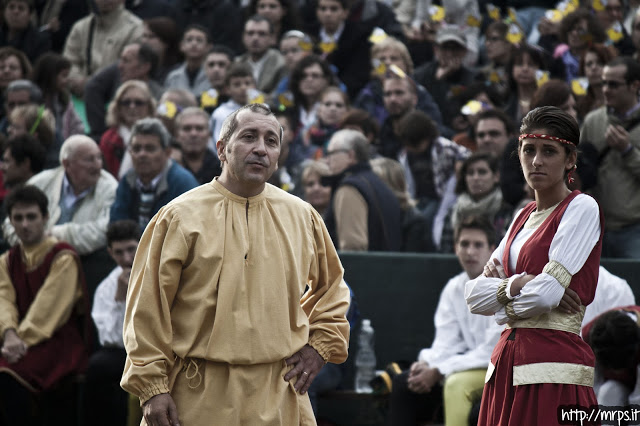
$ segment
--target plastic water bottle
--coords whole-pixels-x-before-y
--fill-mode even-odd
[[[374,332],[369,319],[363,319],[358,341],[358,352],[355,361],[356,368],[355,383],[355,390],[359,393],[371,393],[372,389],[370,382],[375,377],[376,359],[374,349]]]

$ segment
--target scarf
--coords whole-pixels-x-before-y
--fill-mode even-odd
[[[466,218],[472,215],[481,215],[487,217],[492,221],[502,205],[503,198],[502,193],[499,187],[497,187],[483,198],[478,201],[474,200],[467,192],[462,193],[457,199],[456,203],[453,207],[451,216],[452,224],[454,229]]]

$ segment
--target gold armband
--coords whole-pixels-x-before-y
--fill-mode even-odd
[[[507,295],[506,293],[506,289],[508,284],[509,279],[505,279],[499,284],[497,292],[497,299],[500,304],[504,305],[508,304],[511,300]]]
[[[505,305],[505,312],[508,317],[512,320],[520,320],[521,318],[515,312],[513,306],[513,301],[510,301],[509,303]]]
[[[556,261],[551,261],[545,265],[542,272],[547,274],[551,276],[557,280],[561,284],[563,288],[567,288],[571,282],[572,276],[568,271],[563,265]]]

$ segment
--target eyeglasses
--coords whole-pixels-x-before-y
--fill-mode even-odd
[[[118,101],[118,105],[121,106],[132,106],[139,107],[143,106],[148,103],[147,102],[147,101],[139,99],[128,99],[124,98],[126,99],[121,99]]]
[[[328,158],[338,153],[346,153],[350,151],[349,149],[333,149],[335,150],[328,151],[326,152],[325,157]]]
[[[615,90],[616,88],[617,90],[620,86],[627,85],[627,82],[623,82],[612,80],[604,80],[603,78],[602,83],[603,87],[608,87]]]

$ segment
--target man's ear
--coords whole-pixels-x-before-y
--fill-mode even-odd
[[[216,146],[218,157],[219,158],[221,162],[226,161],[225,148],[224,142],[222,140],[218,140],[216,143]]]

